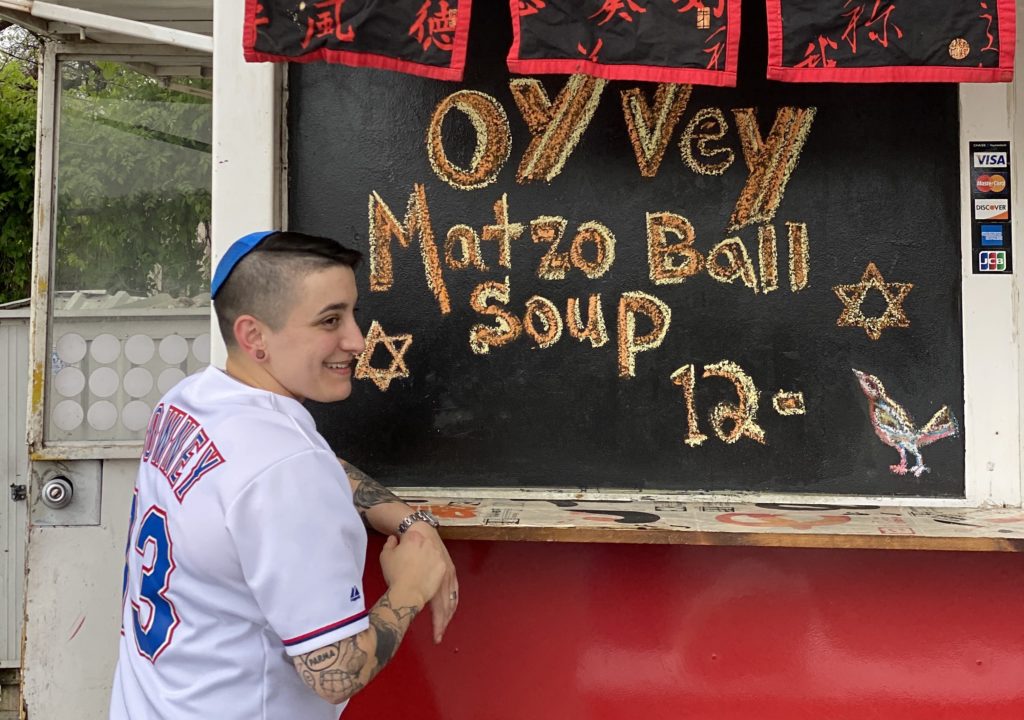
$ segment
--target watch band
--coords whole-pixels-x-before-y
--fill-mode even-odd
[[[405,517],[399,524],[397,530],[397,534],[402,535],[416,522],[421,521],[426,523],[435,528],[439,527],[440,524],[436,518],[428,512],[422,510],[418,510]]]

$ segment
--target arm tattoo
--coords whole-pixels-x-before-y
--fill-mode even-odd
[[[395,494],[362,471],[342,459],[341,463],[351,480],[355,481],[357,485],[353,497],[355,506],[364,517],[367,510],[377,505],[394,502],[402,502]]]
[[[404,634],[406,628],[418,612],[418,608],[410,607],[396,608],[392,606],[389,595],[385,593],[377,604],[376,608],[389,608],[395,620],[387,618],[385,613],[373,613],[370,617],[370,623],[376,632],[377,637],[376,656],[378,671],[393,657]]]
[[[420,610],[417,606],[394,607],[387,591],[372,609],[369,617],[370,627],[359,634],[293,659],[293,664],[305,683],[324,698],[337,702],[351,697],[373,679],[393,657],[410,624]],[[375,648],[372,659],[367,651],[372,642],[371,637],[375,637]]]

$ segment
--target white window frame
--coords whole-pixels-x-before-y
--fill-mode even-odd
[[[29,378],[27,420],[27,442],[31,460],[56,460],[138,458],[141,452],[141,441],[109,441],[55,442],[45,438],[47,381],[52,343],[52,302],[55,242],[56,187],[59,138],[60,88],[60,63],[64,60],[103,60],[154,66],[154,59],[166,60],[162,65],[173,67],[187,67],[209,63],[209,56],[189,49],[165,45],[73,43],[46,41],[44,45],[38,83],[37,128],[35,183],[35,210],[33,222],[33,261],[31,281],[32,295],[29,317]]]

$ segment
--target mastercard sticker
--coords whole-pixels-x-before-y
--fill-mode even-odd
[[[996,193],[1002,193],[1006,188],[1006,179],[1003,175],[997,174],[984,174],[977,177],[976,182],[976,187],[979,192],[985,193],[989,192]]]

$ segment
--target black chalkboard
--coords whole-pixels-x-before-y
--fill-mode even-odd
[[[654,177],[644,177],[630,141],[620,94],[637,87],[653,105],[656,84],[609,81],[574,150],[550,181],[516,179],[533,136],[512,95],[504,59],[510,40],[507,4],[475,3],[466,80],[458,85],[380,71],[313,64],[289,68],[289,227],[335,237],[368,253],[372,192],[402,224],[414,185],[421,186],[450,307],[448,314],[428,284],[418,238],[405,249],[392,237],[393,281],[386,291],[371,291],[368,264],[360,270],[360,315],[366,331],[374,320],[391,336],[413,335],[393,342],[409,371],[381,388],[360,380],[351,398],[340,405],[310,406],[324,435],[341,455],[391,485],[626,489],[636,491],[735,491],[948,497],[964,496],[963,392],[957,87],[950,85],[806,85],[766,82],[763,3],[744,3],[739,85],[734,90],[694,86]],[[428,129],[438,104],[461,89],[486,93],[505,109],[511,136],[509,155],[491,184],[460,190],[434,172],[428,152]],[[481,355],[471,350],[471,327],[496,321],[470,307],[474,287],[508,278],[509,301],[486,300],[521,319],[532,296],[548,299],[565,324],[567,299],[580,297],[585,322],[590,294],[599,293],[609,342],[598,347],[570,336],[568,328],[547,348],[526,333]],[[767,146],[777,116],[798,124],[809,107],[816,110],[781,200],[741,196],[749,179],[737,110],[756,108],[757,135]],[[657,284],[651,279],[647,214],[670,213],[690,221],[701,256],[728,238],[739,238],[750,260],[745,265],[735,242],[716,256],[717,273],[737,257],[733,282],[717,281],[705,269],[677,284]],[[496,224],[494,204],[507,195],[508,221],[525,227],[510,244],[510,268],[500,267],[497,241],[481,241],[483,269],[454,269],[445,263],[448,229],[461,224],[476,230]],[[619,375],[620,303],[643,305],[632,292],[654,297],[672,313],[661,345],[635,354],[635,376]],[[899,453],[882,442],[869,415],[869,401],[852,369],[876,376],[898,406],[879,416],[881,434],[914,418],[906,437],[936,440],[921,450],[929,471],[894,473]],[[756,386],[757,422],[732,443],[721,440],[709,418],[717,404],[737,405],[740,370]],[[444,156],[455,167],[472,168],[477,131],[457,108],[440,125]],[[707,141],[696,172],[684,161],[679,142],[697,113],[717,109],[728,126],[722,138]],[[531,222],[542,216],[564,217],[567,226],[554,265],[568,263],[564,279],[542,279],[537,271],[551,245],[531,240]],[[615,235],[615,259],[601,275],[593,233],[579,242],[575,265],[568,251],[581,225],[595,220]],[[765,226],[775,229],[778,288],[771,291],[771,252],[762,263],[760,248]],[[777,391],[802,392],[804,414],[779,414],[774,399]],[[771,218],[729,229],[742,202],[761,208]],[[552,100],[568,82],[567,76],[537,77]],[[640,339],[654,329],[650,316],[639,311],[632,332]],[[368,365],[388,369],[393,357],[380,343]],[[733,158],[721,174],[708,174],[707,165]],[[801,407],[792,396],[778,398],[781,410]],[[720,432],[727,437],[736,424],[720,416]],[[539,315],[532,317],[537,336],[547,340]],[[715,119],[706,117],[697,130],[714,130]],[[662,261],[676,267],[684,261],[676,254]],[[807,246],[806,277],[798,247]],[[949,411],[922,428],[945,405]]]

